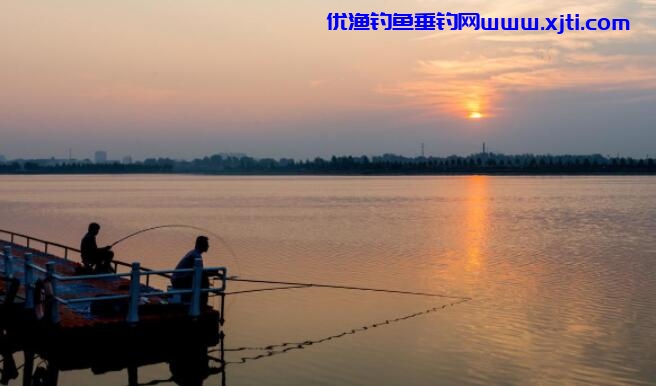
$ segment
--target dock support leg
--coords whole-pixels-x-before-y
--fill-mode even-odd
[[[46,385],[49,386],[57,386],[58,382],[59,369],[58,366],[51,363],[48,363],[47,370],[47,380]]]
[[[131,386],[136,386],[139,384],[138,379],[138,367],[136,366],[130,365],[128,368],[128,385]]]
[[[222,331],[221,333],[220,340],[220,355],[221,367],[224,368],[225,368],[225,363],[224,354],[225,350],[224,345],[225,335]]]
[[[220,385],[222,386],[226,386],[226,371],[225,366],[224,349],[224,345],[225,335],[222,330],[220,333],[220,352],[221,370],[221,374]]]
[[[32,377],[34,369],[34,353],[30,350],[24,350],[24,357],[23,380],[23,386],[32,386]]]

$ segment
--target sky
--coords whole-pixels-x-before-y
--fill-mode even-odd
[[[135,1],[59,0],[48,1],[10,0],[0,2],[0,152],[5,157],[58,157],[91,158],[96,150],[106,150],[114,160],[129,155],[136,159],[157,156],[188,159],[221,152],[240,152],[259,157],[313,158],[317,156],[395,153],[416,156],[424,142],[427,155],[468,154],[479,151],[484,140],[491,151],[510,153],[595,153],[641,157],[656,155],[656,0],[596,0],[535,2],[517,1],[342,0],[324,1],[300,0],[145,0]],[[551,31],[329,31],[326,18],[329,12],[439,12],[477,12],[486,17],[557,17],[562,14],[580,14],[580,18],[627,18],[631,24],[631,31],[565,31],[561,36]]]

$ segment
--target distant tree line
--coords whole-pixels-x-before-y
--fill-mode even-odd
[[[135,173],[168,173],[172,172],[172,165],[147,165],[143,163],[128,164],[114,163],[99,164],[87,163],[65,163],[50,165],[44,165],[34,161],[16,162],[0,164],[0,173],[5,174],[112,174]]]
[[[628,157],[606,157],[599,154],[585,155],[536,155],[532,154],[510,155],[495,153],[478,153],[466,156],[455,155],[444,157],[408,157],[391,154],[371,157],[365,156],[334,156],[329,159],[318,158],[305,160],[263,158],[259,159],[247,156],[227,156],[218,154],[189,161],[164,158],[154,158],[127,164],[115,162],[103,164],[66,162],[45,164],[41,161],[16,161],[0,164],[0,173],[41,174],[57,173],[61,174],[124,173],[187,173],[239,175],[244,174],[272,174],[360,175],[413,174],[609,174],[656,174],[656,164],[653,158],[636,159]]]

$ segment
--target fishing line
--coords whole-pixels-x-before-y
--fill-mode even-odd
[[[311,286],[303,285],[294,285],[292,286],[275,287],[265,288],[261,288],[249,290],[236,291],[230,292],[226,292],[225,295],[232,295],[249,293],[258,292],[268,291],[283,290],[293,289],[304,288],[308,288]],[[234,279],[230,279],[228,280],[232,280]]]
[[[372,329],[388,325],[439,311],[472,300],[471,298],[461,298],[460,300],[427,309],[422,311],[375,323],[347,330],[340,333],[317,339],[298,342],[287,342],[259,347],[249,347],[247,346],[234,348],[224,349],[223,352],[256,351],[265,351],[264,353],[253,356],[247,356],[239,358],[238,361],[226,361],[224,365],[233,364],[243,364],[247,362],[285,353],[294,350],[303,349],[309,346],[318,344],[352,335]],[[208,351],[208,353],[218,352],[222,349],[217,349]]]
[[[274,284],[304,287],[312,287],[323,288],[340,289],[362,291],[367,291],[388,293],[419,296],[447,298],[465,300],[472,300],[468,297],[456,296],[434,293],[430,293],[390,289],[385,289],[361,287],[341,285],[331,284],[311,283],[293,282],[273,281],[256,279],[238,278],[229,277],[226,280],[255,283]],[[241,292],[235,292],[233,293],[226,293],[226,295],[237,294]],[[282,290],[287,288],[278,288]]]
[[[388,289],[372,288],[330,284],[308,283],[276,281],[241,278],[228,278],[228,280],[255,283],[287,285],[283,287],[263,288],[251,290],[231,292],[226,293],[225,295],[233,295],[264,291],[285,290],[311,287],[363,291],[368,291],[428,297],[436,297],[454,299],[454,301],[426,309],[422,311],[375,323],[344,331],[340,333],[317,339],[298,342],[286,342],[258,347],[246,346],[224,349],[223,352],[257,351],[264,352],[258,355],[241,357],[236,361],[225,361],[223,365],[234,364],[243,364],[247,362],[285,353],[294,350],[304,349],[305,347],[322,343],[369,330],[375,328],[395,323],[414,318],[441,310],[472,300],[473,298],[433,293]],[[209,353],[215,352],[220,350],[211,350]]]

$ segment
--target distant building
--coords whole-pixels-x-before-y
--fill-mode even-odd
[[[5,163],[6,161],[6,159],[4,155],[0,155],[0,163]]]
[[[96,151],[95,154],[95,158],[94,156],[95,163],[107,163],[107,152],[105,151]]]
[[[124,158],[123,156],[122,163],[125,164],[132,164],[133,162],[132,157],[130,156],[125,156]]]

